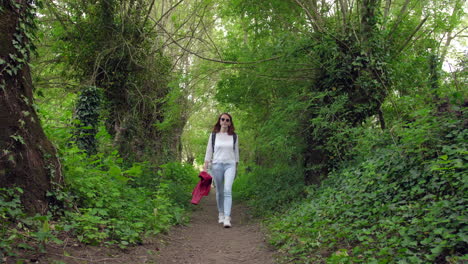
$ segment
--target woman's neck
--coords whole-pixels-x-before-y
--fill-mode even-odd
[[[228,128],[225,128],[221,127],[220,132],[221,133],[227,133],[228,132]]]

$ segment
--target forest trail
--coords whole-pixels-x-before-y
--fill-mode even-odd
[[[260,264],[267,264],[274,263],[273,252],[265,241],[258,224],[248,215],[247,210],[244,206],[233,201],[232,218],[232,228],[224,228],[222,224],[218,224],[217,219],[217,211],[215,195],[215,191],[213,188],[208,197],[204,197],[198,206],[197,210],[193,213],[191,222],[188,226],[180,227],[173,229],[167,240],[168,242],[167,246],[161,248],[160,253],[156,259],[156,263],[165,264],[171,264],[175,263],[186,264],[235,264],[239,263]]]
[[[32,263],[101,264],[111,263],[126,264],[141,264],[145,263],[164,264],[235,264],[239,263],[248,264],[275,264],[273,251],[265,241],[264,236],[260,229],[259,223],[248,214],[245,206],[233,200],[232,217],[232,228],[225,228],[217,222],[217,212],[215,194],[216,190],[212,189],[209,196],[203,198],[193,213],[190,223],[185,226],[178,226],[171,229],[167,235],[160,235],[155,238],[146,240],[142,245],[128,248],[124,250],[106,247],[86,246],[66,241],[64,245],[47,245],[47,254],[21,259],[27,259],[27,263]]]

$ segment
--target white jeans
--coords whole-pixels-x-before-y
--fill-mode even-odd
[[[216,196],[218,211],[220,213],[224,213],[224,216],[230,216],[232,204],[232,187],[233,183],[236,173],[236,163],[212,163],[212,172],[215,183],[216,191]]]

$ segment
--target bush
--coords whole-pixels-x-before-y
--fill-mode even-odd
[[[20,196],[24,191],[18,187],[12,188],[0,188],[0,259],[4,260],[17,255],[16,252],[20,249],[34,250],[38,252],[44,252],[46,243],[52,241],[58,244],[63,243],[55,236],[56,232],[52,229],[55,228],[51,224],[51,220],[49,215],[40,216],[42,215],[29,216],[26,214],[20,200]]]
[[[262,215],[269,214],[274,211],[279,211],[292,203],[304,197],[304,192],[305,186],[303,182],[303,173],[299,168],[282,166],[267,168],[253,165],[249,165],[249,172],[239,173],[238,179],[236,179],[233,188],[233,194],[239,199],[248,199],[254,213],[258,215]]]
[[[115,151],[110,155],[99,154],[89,157],[77,148],[71,148],[63,155],[67,195],[74,197],[79,212],[67,211],[65,221],[61,229],[72,231],[80,241],[91,244],[98,244],[103,241],[118,242],[122,246],[141,242],[141,234],[156,234],[167,230],[171,225],[184,223],[187,219],[185,213],[189,205],[191,190],[196,183],[196,173],[192,167],[178,163],[171,163],[163,165],[156,169],[145,163],[133,163],[129,169],[125,167]],[[139,178],[153,178],[149,185],[145,187]]]
[[[288,211],[269,220],[268,225],[271,230],[270,241],[284,253],[289,261],[301,263],[460,263],[467,259],[467,234],[466,221],[467,203],[466,167],[467,132],[463,112],[447,112],[420,111],[414,115],[415,121],[389,131],[372,135],[366,132],[369,138],[361,137],[362,145],[368,147],[366,153],[361,145],[355,160],[344,165],[330,174],[328,179],[319,186],[308,186],[308,198],[293,206]]]

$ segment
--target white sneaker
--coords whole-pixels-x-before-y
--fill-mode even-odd
[[[231,217],[227,216],[225,218],[224,216],[224,220],[223,224],[225,228],[230,228],[231,226],[231,221],[230,223]]]
[[[219,223],[221,224],[224,223],[224,218],[225,220],[224,213],[219,213],[218,222]]]

